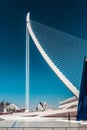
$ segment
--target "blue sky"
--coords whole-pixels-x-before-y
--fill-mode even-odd
[[[52,1],[48,0],[41,0],[43,1],[37,0],[38,1],[32,0],[22,0],[20,3],[20,0],[1,0],[0,3],[0,101],[4,100],[4,99],[19,106],[24,106],[25,94],[25,46],[26,36],[25,34],[26,30],[26,26],[25,21],[27,12],[30,11],[31,13],[31,19],[32,19],[65,32],[86,40],[87,40],[87,6],[86,8],[87,3],[85,0],[81,0],[77,1],[73,0],[56,0]],[[36,48],[31,39],[31,50],[30,54],[31,58],[30,63],[30,100],[31,106],[35,106],[37,105],[39,101],[46,101],[50,106],[57,107],[59,101],[67,98],[73,95],[71,93],[56,76],[48,66],[43,59]],[[39,68],[38,66],[39,63]]]

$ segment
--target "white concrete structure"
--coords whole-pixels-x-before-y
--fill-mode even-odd
[[[27,16],[27,26],[30,36],[31,34],[32,39],[34,42],[37,48],[44,59],[50,67],[58,77],[59,79],[60,77],[60,79],[68,88],[77,98],[79,96],[79,92],[77,88],[69,81],[57,67],[46,53],[44,49],[42,47],[35,35],[32,29],[30,22],[30,13],[28,13]]]
[[[39,103],[37,109],[38,107],[38,111],[45,111],[47,108],[47,103],[45,102],[41,102]]]
[[[12,111],[15,110],[16,111],[21,109],[19,108],[14,104],[9,104],[11,105],[7,106],[6,110],[8,111]]]
[[[59,79],[60,77],[60,79],[66,86],[75,96],[76,98],[77,96],[77,100],[79,96],[79,92],[77,88],[69,81],[59,69],[53,62],[50,58],[46,53],[44,49],[42,47],[35,35],[32,29],[30,21],[30,13],[27,14],[26,23],[27,24],[26,27],[27,28],[26,31],[28,28],[28,32],[26,34],[26,109],[30,110],[29,109],[29,36],[27,35],[30,35],[32,39],[38,50],[44,59],[53,71],[58,77]],[[69,103],[68,106],[69,108]],[[66,104],[65,106],[67,107]]]
[[[60,105],[58,109],[63,109],[61,110],[70,109],[76,108],[77,109],[78,104],[78,100],[74,95],[74,97],[67,99],[59,103]]]

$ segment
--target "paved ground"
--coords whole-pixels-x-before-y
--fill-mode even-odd
[[[37,116],[35,117],[30,117],[29,115],[29,118],[27,113],[25,118],[25,114],[24,113],[20,115],[18,112],[18,114],[8,115],[4,115],[0,116],[0,130],[87,130],[87,122],[80,122],[82,121],[78,122],[73,120],[71,121],[65,120],[61,118],[50,118],[44,117],[46,118]],[[1,119],[3,118],[4,120]],[[59,128],[54,128],[57,127]],[[30,127],[32,128],[29,128]],[[48,128],[49,127],[51,128]]]
[[[0,121],[3,121],[5,119],[0,118]]]
[[[42,120],[33,120],[35,119],[29,120],[14,120],[10,121],[12,120],[6,121],[7,120],[0,121],[0,127],[79,127],[80,124],[75,121],[70,121],[64,120],[64,121],[57,119],[59,120],[56,119],[55,121],[54,119],[48,120],[46,118]]]

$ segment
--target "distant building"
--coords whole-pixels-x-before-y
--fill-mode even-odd
[[[0,102],[0,112],[4,112],[4,102]]]
[[[8,111],[6,112],[13,112],[20,111],[20,107],[19,109],[15,104],[9,104],[11,105],[7,106],[6,110]]]
[[[6,112],[6,109],[9,104],[10,106],[10,103],[8,102],[3,101],[1,102],[0,103],[0,112]]]
[[[45,111],[47,108],[47,103],[45,102],[41,102],[38,104],[38,108],[37,106],[36,111]]]

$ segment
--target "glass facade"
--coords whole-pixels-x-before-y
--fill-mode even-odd
[[[87,58],[85,57],[84,56],[84,61],[83,70],[81,84],[79,98],[78,107],[77,116],[77,120],[87,120]]]

